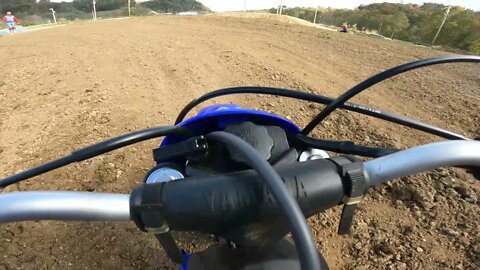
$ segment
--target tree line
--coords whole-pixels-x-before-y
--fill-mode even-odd
[[[375,31],[384,36],[388,37],[425,45],[430,45],[444,17],[447,7],[441,4],[427,3],[422,5],[408,4],[379,3],[361,6],[353,10],[343,9],[319,9],[317,16],[317,23],[339,26],[346,22],[349,25],[355,30],[366,30]],[[434,45],[438,45],[470,51],[480,55],[480,13],[454,5],[451,9],[443,28]],[[288,8],[282,13],[292,16],[304,19],[309,21],[313,21],[315,13],[315,9],[309,8]],[[270,13],[276,13],[276,9],[271,9]]]
[[[38,2],[35,0],[0,0],[0,9],[2,13],[9,11],[19,14],[28,15],[38,15],[49,11],[49,8],[54,8],[58,12],[79,12],[90,13],[93,8],[93,0],[74,0],[71,2],[50,2],[50,0],[39,0]],[[127,6],[127,0],[96,0],[96,10],[101,11],[115,10]],[[132,0],[133,5],[135,5],[135,0]]]
[[[151,1],[144,2],[140,4],[157,12],[172,13],[176,13],[184,11],[208,11],[209,9],[199,2],[194,0],[153,0]]]
[[[57,13],[79,13],[77,12],[90,13],[93,9],[93,0],[74,0],[71,2],[50,2],[50,0],[22,0],[0,0],[0,10],[3,14],[8,11],[25,16],[30,15],[39,15],[49,13],[49,8],[54,8]],[[156,11],[177,13],[178,12],[194,10],[201,11],[209,10],[204,5],[194,0],[152,0],[138,4]],[[96,11],[107,11],[120,9],[127,7],[128,0],[96,0]],[[131,0],[131,5],[136,6],[135,0]]]

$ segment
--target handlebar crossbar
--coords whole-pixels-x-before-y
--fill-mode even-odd
[[[376,185],[394,179],[446,166],[480,166],[480,141],[464,141],[456,140],[429,144],[416,147],[405,150],[389,155],[364,162],[364,167],[368,172],[371,185]]]
[[[80,192],[39,191],[33,192],[14,192],[0,195],[0,223],[36,220],[66,220],[89,221],[127,221],[132,220],[130,212],[130,195]],[[458,140],[430,144],[416,147],[365,162],[364,167],[368,173],[370,186],[377,185],[386,181],[446,166],[480,166],[480,141],[462,141]],[[207,184],[206,190],[236,195],[242,204],[247,197],[239,196],[239,184],[244,185],[242,191],[246,194],[252,194],[257,186],[256,181],[232,181],[232,178],[238,177],[242,178],[255,177],[248,174],[239,173],[229,176],[213,176],[203,181],[183,181],[171,184],[184,194],[187,188],[192,197],[199,196],[202,200],[204,195],[192,194],[199,188],[194,185]],[[332,186],[332,183],[325,183],[325,187],[320,188],[319,183],[315,182],[310,188],[315,187],[320,190],[307,190],[314,199],[313,193],[320,192],[325,199],[333,190],[342,189],[336,170],[324,165],[324,170],[320,170],[318,165],[309,165],[305,163],[299,163],[289,170],[289,174],[297,176],[296,170],[316,170],[317,172],[300,177],[306,184],[313,174],[317,180],[316,174],[326,174],[319,178],[325,180],[332,179],[338,183]],[[177,193],[172,197],[168,197],[169,192],[165,192],[164,199],[178,198]],[[174,202],[169,201],[168,205],[176,205]],[[234,194],[232,192],[228,187],[235,190]],[[210,183],[216,183],[213,188]]]
[[[34,220],[66,220],[89,221],[126,221],[130,220],[130,212],[129,201],[130,195],[97,193],[77,192],[41,191],[33,192],[17,192],[4,194],[0,195],[0,223]]]

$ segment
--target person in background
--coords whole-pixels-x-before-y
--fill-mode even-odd
[[[9,30],[10,33],[12,33],[16,31],[16,26],[19,22],[19,21],[11,12],[7,12],[5,16],[4,15],[3,20]]]
[[[344,24],[342,24],[340,32],[347,33],[348,31],[348,26],[345,22]]]

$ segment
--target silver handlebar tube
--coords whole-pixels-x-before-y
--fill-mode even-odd
[[[445,166],[480,166],[480,141],[449,141],[430,144],[416,147],[405,150],[389,155],[364,162],[364,167],[368,173],[371,185],[376,185],[394,179]]]
[[[34,220],[66,220],[89,221],[130,221],[130,195],[80,192],[38,191],[34,192],[19,192],[0,194],[0,223]],[[480,141],[448,141],[416,147],[365,162],[364,167],[368,173],[371,185],[379,184],[386,181],[445,166],[480,166]]]
[[[130,215],[130,207],[129,203],[130,195],[98,193],[78,192],[40,191],[32,192],[17,192],[2,194],[0,196],[0,223],[34,220],[65,220],[88,221],[126,221],[131,220]]]

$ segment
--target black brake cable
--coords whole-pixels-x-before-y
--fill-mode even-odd
[[[0,180],[0,188],[4,188],[8,186],[38,175],[48,172],[75,162],[79,162],[120,148],[143,141],[168,135],[177,135],[192,136],[191,131],[183,127],[169,126],[162,127],[158,127],[140,130],[103,141],[80,149],[73,152],[69,155],[46,163]]]
[[[375,158],[384,156],[392,154],[401,150],[394,148],[375,147],[369,146],[357,145],[353,142],[349,141],[327,140],[313,138],[300,134],[295,135],[290,138],[295,146],[307,147],[344,154],[350,154],[360,156]]]
[[[291,228],[292,233],[296,246],[300,260],[301,265],[301,269],[320,269],[320,261],[317,249],[304,215],[292,195],[286,187],[282,179],[272,166],[263,158],[259,154],[251,145],[239,137],[229,133],[220,131],[210,133],[205,136],[207,140],[212,140],[219,141],[233,148],[243,156],[248,165],[252,167],[264,181],[271,192],[277,203],[282,210]]]
[[[335,110],[342,107],[347,101],[368,88],[382,81],[402,73],[415,69],[432,65],[447,63],[462,62],[467,62],[480,63],[480,56],[460,55],[450,55],[448,56],[442,56],[424,59],[412,62],[397,66],[377,74],[367,79],[344,93],[330,103],[316,116],[308,123],[300,134],[307,135],[330,114]]]
[[[221,96],[236,94],[259,94],[281,96],[301,100],[313,102],[328,105],[336,99],[321,95],[280,88],[253,86],[248,86],[246,87],[237,87],[221,89],[207,93],[197,99],[193,100],[182,109],[177,118],[175,124],[179,124],[193,108],[206,101]],[[346,102],[348,103],[342,104],[340,108],[370,116],[398,124],[448,139],[452,139],[463,140],[468,139],[459,134],[434,126],[403,116],[380,110],[380,109],[365,107],[367,106]]]

